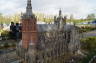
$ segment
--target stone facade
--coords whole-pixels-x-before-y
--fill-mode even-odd
[[[44,32],[38,32],[38,41],[39,41],[37,45],[38,46],[34,46],[30,43],[29,42],[29,46],[28,50],[27,50],[23,51],[22,46],[18,46],[21,47],[17,49],[21,49],[19,52],[20,55],[24,57],[21,58],[26,58],[27,56],[27,59],[28,63],[57,63],[55,62],[60,63],[58,62],[63,63],[65,63],[69,56],[67,55],[72,54],[73,54],[77,52],[79,50],[80,46],[79,39],[76,39],[80,37],[78,36],[76,31],[75,30],[75,35],[72,30],[68,31],[60,31],[52,30],[54,31]],[[26,52],[25,51],[27,52],[25,54],[27,55],[22,55],[22,53]],[[34,57],[34,61],[33,59]],[[73,36],[74,35],[76,36]]]

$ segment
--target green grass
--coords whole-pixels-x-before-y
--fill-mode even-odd
[[[81,40],[81,43],[84,45],[81,46],[81,50],[82,49],[88,52],[87,56],[79,63],[87,63],[92,59],[90,58],[94,58],[92,57],[96,55],[96,37],[87,37],[89,38],[85,38]]]

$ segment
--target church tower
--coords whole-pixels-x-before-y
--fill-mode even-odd
[[[26,12],[27,13],[23,14],[22,19],[22,42],[23,48],[27,49],[28,48],[30,43],[35,46],[37,43],[37,39],[38,41],[37,36],[37,23],[36,25],[37,21],[36,18],[32,11],[32,9],[31,0],[27,0],[27,3]]]
[[[59,13],[59,17],[62,17],[62,12],[60,8]]]

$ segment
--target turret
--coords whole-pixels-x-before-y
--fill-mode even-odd
[[[62,15],[62,12],[60,8],[59,13],[59,17],[63,16]]]
[[[27,2],[26,13],[27,16],[32,16],[32,9],[31,0],[27,0]]]

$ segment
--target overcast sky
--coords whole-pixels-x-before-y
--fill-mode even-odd
[[[76,17],[79,18],[84,17],[88,14],[92,13],[96,13],[96,0],[32,0],[33,11],[36,12],[43,12],[49,14],[58,14],[58,10],[61,8],[64,15],[68,14],[68,15],[72,14]],[[19,12],[24,12],[26,8],[26,1],[28,0],[0,0],[0,13],[2,13],[6,15],[9,15],[14,14],[18,12],[21,13]]]

